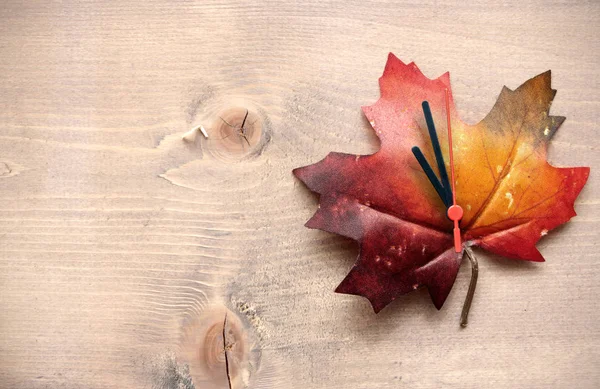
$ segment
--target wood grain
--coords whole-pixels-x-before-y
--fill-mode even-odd
[[[600,3],[593,1],[475,1],[337,2],[145,1],[61,2],[4,0],[0,5],[0,304],[0,387],[5,388],[235,388],[566,388],[600,387],[599,235],[600,219],[600,162],[597,128],[600,118]],[[332,293],[358,255],[355,243],[302,226],[316,208],[316,200],[291,174],[292,168],[321,160],[330,150],[368,154],[379,146],[359,108],[379,98],[377,81],[390,50],[407,62],[414,60],[430,78],[449,70],[459,111],[468,122],[478,122],[492,106],[503,84],[512,88],[550,68],[558,92],[551,113],[568,117],[552,143],[549,159],[558,166],[591,165],[591,178],[575,205],[579,216],[541,241],[545,264],[518,263],[480,253],[480,278],[467,329],[460,330],[458,320],[470,272],[465,264],[442,311],[435,310],[424,290],[403,297],[375,316],[366,300]],[[221,138],[219,114],[247,108],[260,122],[260,139],[251,146]],[[181,139],[189,129],[203,123],[210,138]],[[233,377],[227,382],[225,356]],[[229,324],[222,332],[225,313]]]

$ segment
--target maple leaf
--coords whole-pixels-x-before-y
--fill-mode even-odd
[[[451,222],[446,215],[446,208],[411,152],[412,146],[420,146],[428,160],[435,160],[420,103],[427,99],[431,107],[445,161],[449,161],[445,105],[446,89],[450,90],[449,72],[432,81],[424,76],[414,63],[405,64],[390,53],[380,84],[381,98],[373,105],[362,108],[381,142],[380,150],[371,155],[360,156],[332,152],[320,162],[296,169],[292,172],[320,197],[319,209],[305,226],[346,236],[359,242],[360,252],[356,263],[335,292],[366,296],[377,313],[398,296],[426,285],[435,306],[440,310],[454,283],[463,255],[454,251]],[[501,256],[528,261],[545,261],[534,245],[548,231],[567,221],[576,214],[572,205],[590,175],[588,167],[556,168],[546,161],[548,143],[565,118],[548,114],[555,92],[550,85],[549,71],[527,81],[514,91],[504,87],[494,107],[482,121],[474,125],[463,123],[457,115],[452,97],[449,102],[454,147],[456,199],[465,212],[461,222],[463,247],[478,246]]]

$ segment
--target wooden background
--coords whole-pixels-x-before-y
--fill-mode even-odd
[[[596,388],[600,386],[600,261],[600,166],[598,126],[600,118],[600,3],[596,1],[482,1],[332,2],[152,1],[48,2],[3,0],[0,5],[0,378],[1,388],[229,388],[307,388]],[[291,175],[292,168],[321,160],[330,150],[364,154],[377,150],[377,142],[359,107],[379,98],[378,81],[390,50],[405,61],[415,61],[429,78],[450,70],[458,110],[466,121],[476,122],[489,111],[503,85],[513,88],[550,68],[557,93],[551,113],[568,117],[552,143],[549,160],[558,166],[592,166],[591,177],[575,206],[579,216],[543,239],[539,246],[547,262],[539,265],[495,258],[480,251],[480,278],[467,329],[459,328],[459,317],[471,270],[465,260],[451,295],[440,312],[433,307],[425,289],[399,299],[376,316],[365,299],[332,293],[358,255],[356,243],[302,226],[316,208],[317,199]],[[238,131],[222,124],[219,115],[235,123],[249,109],[248,145]],[[202,123],[210,136],[182,140],[183,133]]]

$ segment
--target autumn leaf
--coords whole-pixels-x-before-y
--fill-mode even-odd
[[[452,225],[446,215],[446,208],[411,152],[412,146],[418,146],[431,162],[434,158],[421,105],[425,99],[429,102],[446,162],[448,150],[445,103],[445,90],[450,90],[449,73],[434,80],[426,78],[414,63],[405,64],[390,53],[380,84],[381,98],[373,105],[362,108],[381,142],[380,150],[371,155],[351,155],[332,152],[320,162],[293,170],[295,175],[320,196],[319,209],[305,226],[346,236],[359,242],[360,252],[356,263],[335,292],[366,296],[377,313],[398,296],[426,285],[436,308],[441,308],[453,285],[464,253],[456,253],[453,246]],[[557,168],[547,162],[547,145],[565,118],[548,114],[555,92],[550,85],[551,75],[549,71],[527,81],[514,91],[504,87],[490,113],[479,123],[470,126],[460,120],[450,96],[450,116],[454,145],[456,201],[464,210],[461,228],[464,247],[477,246],[504,257],[540,262],[545,260],[535,246],[542,236],[575,215],[574,202],[588,178],[589,167]]]

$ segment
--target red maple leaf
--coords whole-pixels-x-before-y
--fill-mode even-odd
[[[446,124],[445,93],[450,87],[448,72],[434,80],[426,78],[414,63],[405,64],[390,53],[380,84],[381,98],[373,105],[362,109],[382,143],[377,153],[365,156],[331,153],[320,162],[293,170],[295,175],[320,196],[319,209],[305,226],[346,236],[359,242],[360,252],[356,263],[335,292],[366,296],[377,313],[398,296],[426,285],[436,308],[441,308],[454,283],[463,255],[454,251],[451,223],[446,216],[446,208],[411,152],[412,146],[419,146],[429,161],[434,158],[421,106],[422,101],[428,100],[447,162],[448,142]],[[550,70],[529,80],[514,91],[504,87],[491,112],[475,126],[460,121],[450,96],[450,116],[454,146],[456,199],[465,212],[461,222],[463,247],[478,246],[505,257],[540,262],[545,260],[535,246],[540,237],[575,215],[573,204],[589,176],[589,167],[559,168],[550,165],[546,159],[548,143],[565,118],[548,114],[555,92],[550,86]]]

